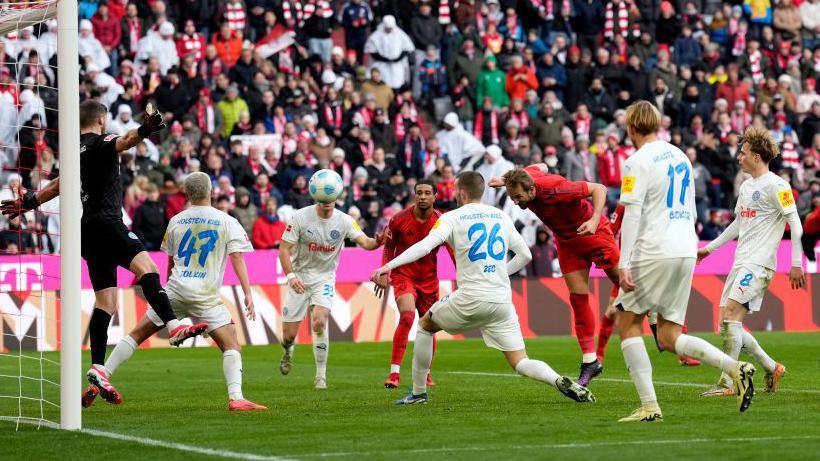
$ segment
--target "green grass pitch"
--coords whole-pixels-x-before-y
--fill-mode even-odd
[[[656,388],[665,419],[662,423],[619,424],[615,421],[638,406],[637,396],[624,365],[617,338],[611,341],[603,375],[590,386],[599,399],[597,404],[576,404],[542,384],[514,375],[498,352],[485,347],[480,340],[440,342],[432,372],[437,384],[427,405],[397,408],[392,402],[404,394],[410,382],[411,345],[407,351],[400,390],[383,389],[390,350],[390,343],[331,343],[327,391],[313,390],[314,363],[310,346],[297,346],[294,370],[285,378],[278,373],[280,346],[250,347],[243,349],[245,397],[270,407],[269,412],[229,413],[218,349],[140,350],[112,379],[125,398],[122,406],[110,406],[100,400],[83,412],[83,428],[135,437],[122,440],[24,425],[16,432],[12,423],[0,421],[0,460],[100,459],[125,460],[255,459],[350,460],[571,459],[723,459],[820,459],[820,333],[759,333],[759,343],[789,369],[777,395],[763,393],[763,371],[756,375],[757,396],[747,414],[737,413],[735,398],[700,398],[697,394],[717,379],[717,371],[706,367],[686,368],[678,365],[674,355],[656,352],[651,337],[645,338],[654,366]],[[580,354],[574,338],[553,337],[527,340],[529,356],[547,361],[559,372],[575,378]],[[0,374],[17,374],[22,363],[4,356],[0,362]],[[0,395],[18,394],[17,379],[0,379]],[[17,414],[17,400],[0,399],[0,415]],[[24,360],[24,375],[39,374],[39,362]],[[39,381],[24,382],[24,395],[39,395]],[[38,416],[39,404],[31,400],[23,405],[25,415]],[[192,453],[170,443],[215,450],[208,453]],[[55,380],[58,366],[47,364],[42,375]],[[57,390],[45,388],[45,395],[58,403]],[[57,411],[46,404],[45,415],[57,420]],[[143,445],[146,439],[161,441],[160,446]],[[704,336],[717,345],[718,336]]]

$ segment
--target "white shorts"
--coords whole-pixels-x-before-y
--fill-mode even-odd
[[[233,322],[229,311],[220,300],[218,304],[213,304],[203,307],[202,303],[191,303],[169,296],[169,300],[173,311],[178,319],[189,318],[196,322],[203,322],[208,324],[207,333],[211,332],[226,325],[232,324]],[[152,307],[145,313],[155,325],[162,325],[163,323]]]
[[[303,320],[311,307],[318,306],[330,309],[332,308],[335,291],[335,280],[320,281],[309,285],[305,284],[305,292],[301,294],[296,293],[290,286],[288,286],[285,297],[282,314],[284,322],[299,322]]]
[[[614,304],[623,310],[639,314],[644,314],[653,312],[658,314],[668,321],[683,325],[686,315],[691,288],[694,269],[696,262],[696,258],[673,258],[664,259],[637,261],[633,263],[631,271],[633,280],[637,287],[632,292],[624,293],[622,289]]]
[[[429,312],[434,323],[448,333],[457,334],[470,330],[479,329],[487,346],[502,351],[516,351],[525,349],[523,338],[515,309],[511,303],[493,303],[477,300],[464,299],[457,290],[437,301],[431,308]]]
[[[774,275],[774,271],[768,268],[762,266],[750,264],[733,267],[726,279],[720,302],[720,307],[725,307],[730,299],[735,301],[747,308],[750,313],[759,311],[762,304],[763,298]]]

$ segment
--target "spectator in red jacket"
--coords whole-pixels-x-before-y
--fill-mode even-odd
[[[523,65],[523,60],[520,56],[516,55],[512,57],[510,69],[507,73],[506,86],[506,90],[511,100],[517,98],[525,101],[527,91],[538,89],[538,82],[534,72],[531,68]]]
[[[118,55],[118,49],[121,39],[122,30],[121,26],[120,19],[110,14],[108,3],[102,2],[99,6],[96,13],[92,16],[91,20],[94,36],[99,40],[106,52],[110,57],[112,70],[117,69]]]
[[[238,33],[231,29],[229,24],[226,22],[221,25],[219,34],[213,34],[212,43],[216,48],[217,54],[223,63],[231,68],[239,59],[242,49],[242,37]]]
[[[193,20],[188,19],[186,22],[182,33],[176,43],[178,54],[180,58],[182,58],[190,54],[194,57],[194,62],[198,64],[204,56],[206,47],[206,44],[204,36],[196,30],[196,25]]]
[[[750,94],[750,90],[748,84],[740,80],[738,68],[736,64],[730,64],[728,74],[728,81],[718,85],[715,99],[725,99],[728,103],[730,107],[735,107],[736,101],[743,101],[748,109],[753,107],[751,103]]]
[[[281,242],[281,239],[286,227],[285,223],[280,220],[277,214],[278,208],[278,200],[274,197],[269,197],[265,202],[265,210],[259,217],[254,224],[252,234],[252,242],[255,249],[270,249],[277,248]]]

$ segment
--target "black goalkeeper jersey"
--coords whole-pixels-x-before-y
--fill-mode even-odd
[[[120,158],[116,148],[116,141],[119,136],[111,134],[101,135],[90,133],[81,134],[80,145],[81,199],[83,206],[83,221],[100,218],[122,220],[123,189],[120,177]]]

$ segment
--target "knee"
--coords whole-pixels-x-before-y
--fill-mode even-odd
[[[680,333],[676,334],[669,332],[665,331],[661,331],[658,335],[658,342],[664,351],[675,351],[675,343]]]
[[[326,319],[317,317],[312,320],[312,329],[314,333],[320,334],[324,332],[326,327]]]

